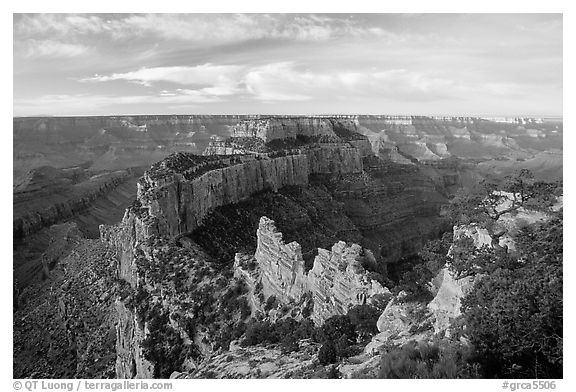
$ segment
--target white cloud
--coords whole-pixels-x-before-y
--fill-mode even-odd
[[[49,35],[51,34],[62,37],[79,34],[100,33],[107,31],[111,31],[112,27],[105,19],[98,15],[57,14],[16,14],[14,25],[14,35],[17,37],[33,37]]]
[[[104,16],[100,15],[52,14],[24,14],[15,20],[14,31],[16,37],[36,37],[42,35],[53,35],[61,38],[92,34],[105,34],[116,39],[127,39],[135,37],[153,36],[169,40],[183,40],[197,42],[234,42],[257,39],[283,39],[301,41],[324,41],[332,38],[346,36],[368,36],[383,37],[392,35],[381,28],[363,26],[360,22],[346,17],[309,15],[257,14],[145,14]]]
[[[314,72],[306,70],[300,70],[293,63],[286,62],[272,64],[252,69],[246,74],[245,83],[250,93],[264,101],[271,97],[278,97],[278,101],[285,97],[294,97],[289,100],[300,100],[309,99],[313,96],[330,98],[339,97],[357,97],[370,96],[393,97],[397,99],[404,99],[425,100],[444,97],[461,91],[464,87],[458,83],[451,80],[429,76],[422,73],[398,69],[380,71],[372,70],[364,72],[340,71]]]
[[[26,42],[16,48],[15,52],[27,58],[44,57],[74,57],[86,54],[92,50],[89,47],[84,45],[67,43],[50,40],[27,40]]]
[[[114,110],[125,105],[158,105],[166,108],[182,105],[207,104],[229,102],[273,103],[306,101],[328,103],[364,100],[374,101],[424,103],[466,97],[477,99],[486,99],[490,97],[510,99],[519,87],[511,84],[486,83],[482,85],[468,84],[419,72],[402,69],[379,70],[371,69],[365,72],[341,70],[321,72],[305,69],[292,62],[279,62],[256,66],[242,66],[208,64],[193,66],[144,68],[129,72],[94,76],[84,80],[91,82],[104,82],[121,80],[143,84],[159,91],[138,95],[122,96],[100,95],[47,95],[33,99],[16,99],[14,105],[16,113],[41,113],[66,111],[80,114],[93,108],[108,108]],[[170,87],[166,82],[174,83],[182,87],[178,88]]]
[[[109,75],[96,75],[86,78],[80,80],[84,82],[104,82],[118,80],[124,80],[148,86],[155,82],[170,82],[185,85],[212,85],[219,88],[222,91],[229,91],[243,68],[235,65],[216,65],[208,63],[203,65],[193,66],[176,66],[164,67],[144,68],[134,71],[122,73],[116,73]]]
[[[380,70],[374,69],[363,72],[342,70],[321,72],[304,69],[291,62],[279,62],[256,66],[243,66],[207,64],[191,66],[144,68],[135,71],[105,75],[97,75],[81,80],[87,82],[102,82],[123,80],[148,86],[160,85],[164,82],[175,83],[187,88],[173,91],[166,89],[162,93],[167,96],[178,92],[207,99],[214,98],[232,98],[240,96],[257,101],[306,101],[314,98],[357,97],[373,96],[378,97],[392,97],[396,99],[424,101],[472,93],[501,94],[510,87],[494,83],[484,88],[480,86],[467,86],[460,82],[423,73],[401,69]],[[195,89],[191,89],[187,86],[199,86]]]

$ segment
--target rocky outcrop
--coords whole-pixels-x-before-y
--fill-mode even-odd
[[[337,243],[329,250],[319,248],[312,268],[306,275],[300,245],[296,242],[285,244],[282,238],[282,233],[278,232],[272,220],[262,216],[257,234],[258,246],[255,256],[255,260],[261,272],[261,280],[265,297],[275,296],[279,302],[299,301],[307,292],[311,295],[314,306],[311,318],[319,324],[331,316],[346,314],[349,309],[355,305],[369,304],[382,309],[391,296],[390,291],[371,277],[362,265],[373,262],[373,254],[356,244],[349,245],[341,241]]]
[[[333,315],[345,315],[351,306],[368,304],[378,308],[384,307],[391,296],[390,291],[375,280],[371,278],[363,265],[369,263],[366,259],[373,259],[372,253],[356,244],[348,245],[341,241],[333,246],[331,250],[319,249],[312,269],[307,276],[309,290],[312,294],[314,304],[313,319],[320,323]]]
[[[144,324],[138,320],[137,315],[127,308],[123,301],[116,301],[115,305],[116,307],[118,322],[116,329],[116,377],[124,379],[134,379],[132,378],[147,379],[154,378],[154,365],[144,357],[143,349],[141,343],[144,339],[146,335],[144,328]]]
[[[439,284],[438,290],[433,300],[427,306],[434,315],[434,328],[437,333],[447,330],[454,319],[461,315],[460,307],[462,298],[464,298],[472,288],[474,284],[474,279],[469,277],[457,279],[448,267],[444,267],[438,274],[434,280]]]
[[[286,353],[276,347],[265,347],[255,346],[243,348],[237,347],[228,352],[215,355],[202,364],[197,370],[190,373],[175,372],[171,377],[177,379],[214,378],[235,379],[272,379],[295,378],[310,378],[314,371],[322,367],[316,357],[318,345],[307,341],[302,341],[298,351]]]
[[[277,231],[276,227],[273,221],[263,216],[260,220],[259,227],[257,231],[257,249],[255,254],[255,258],[261,270],[261,280],[263,287],[263,292],[266,297],[275,296],[282,301],[293,300],[299,299],[307,290],[307,284],[304,265],[304,261],[300,245],[295,241],[285,245],[281,232]]]
[[[497,244],[486,229],[477,224],[462,225],[453,227],[453,244],[450,250],[449,256],[454,254],[457,249],[458,241],[465,238],[471,239],[474,247],[478,249],[485,247],[500,247],[514,253],[515,245],[513,237],[521,228],[547,219],[547,214],[540,211],[532,211],[521,208],[513,214],[508,213],[501,216],[494,226],[506,234],[499,236]],[[428,305],[435,318],[434,327],[437,332],[449,330],[452,320],[461,315],[461,301],[472,289],[478,277],[469,277],[457,278],[447,264],[433,280],[432,287],[435,297]]]
[[[449,265],[445,265],[439,272],[432,282],[432,290],[435,294],[435,296],[428,306],[434,317],[434,328],[437,333],[448,330],[453,320],[461,315],[460,307],[462,298],[472,289],[475,279],[471,277],[457,278],[451,270]],[[487,230],[475,224],[456,226],[453,229],[453,239],[456,241],[466,238],[470,238],[476,248],[488,247],[492,247],[492,239]],[[451,254],[454,252],[454,244],[448,253]]]
[[[426,341],[431,339],[434,333],[433,325],[433,316],[427,308],[425,303],[416,301],[410,301],[406,299],[406,293],[402,291],[390,301],[377,321],[377,328],[379,333],[374,336],[364,349],[364,354],[372,356],[383,353],[386,347],[395,346],[400,346],[409,341]]]

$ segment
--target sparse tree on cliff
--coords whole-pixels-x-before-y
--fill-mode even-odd
[[[476,223],[487,230],[492,239],[492,246],[499,249],[499,240],[506,232],[497,222],[504,214],[515,214],[522,208],[539,211],[548,211],[555,201],[560,185],[555,182],[537,181],[528,169],[523,169],[515,176],[507,177],[502,184],[487,181],[483,182],[480,191],[472,193],[461,193],[456,196],[451,205],[450,216],[455,224],[467,224]]]
[[[518,262],[507,266],[503,264],[481,277],[472,290],[463,300],[462,309],[466,334],[476,349],[487,377],[556,378],[562,378],[563,348],[563,319],[562,228],[562,220],[561,216],[522,231],[516,238],[516,244],[519,255]]]

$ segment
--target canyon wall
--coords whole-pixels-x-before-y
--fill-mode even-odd
[[[378,246],[371,248],[383,262],[394,262],[405,256],[416,253],[427,240],[437,236],[443,228],[439,213],[440,207],[446,203],[446,198],[441,194],[441,189],[415,165],[404,165],[373,159],[365,159],[363,173],[344,176],[337,182],[330,184],[330,190],[335,199],[342,203],[346,214],[367,239]]]
[[[299,117],[293,118],[272,117],[268,118],[246,120],[241,122],[232,128],[232,137],[255,137],[267,142],[277,139],[286,139],[290,138],[294,139],[298,136],[305,136],[310,137],[323,135],[336,136],[331,119],[318,117]]]
[[[307,157],[310,174],[334,174],[361,173],[363,169],[362,159],[362,155],[359,149],[350,145],[330,144],[324,144],[319,148],[307,149],[304,152]]]
[[[308,181],[308,163],[305,155],[288,155],[270,159],[251,156],[236,156],[225,158],[219,157],[176,170],[159,167],[146,173],[139,187],[138,196],[143,208],[147,208],[150,215],[158,220],[158,230],[161,235],[172,236],[192,231],[200,225],[204,217],[216,207],[241,201],[260,191],[267,190],[275,191],[289,185],[306,185]]]
[[[121,301],[115,302],[118,322],[116,330],[116,378],[129,379],[137,378],[142,379],[150,379],[154,378],[154,365],[144,357],[144,355],[141,343],[144,340],[146,333],[143,322],[139,322],[137,315]]]
[[[61,222],[87,210],[95,200],[102,197],[133,177],[131,170],[123,170],[87,179],[76,184],[71,184],[67,178],[50,177],[41,182],[35,182],[14,193],[14,199],[13,208],[14,212],[13,225],[13,240],[21,240],[29,235],[53,224]]]

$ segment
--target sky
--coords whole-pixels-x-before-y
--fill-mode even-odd
[[[181,114],[372,114],[455,115],[511,116],[516,115],[562,115],[562,14],[13,14],[13,107],[15,116],[54,115]]]

